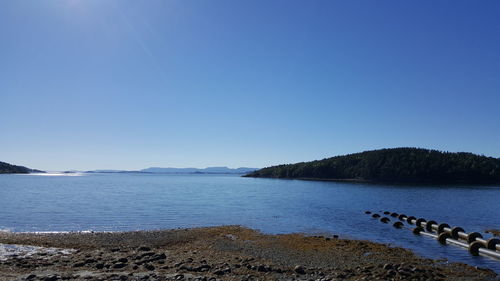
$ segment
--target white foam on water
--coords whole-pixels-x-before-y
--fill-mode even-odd
[[[85,174],[76,172],[74,173],[69,173],[55,172],[52,172],[48,173],[30,173],[26,175],[37,176],[82,176]]]
[[[80,231],[26,231],[16,232],[14,233],[29,234],[36,234],[40,235],[49,234],[82,234],[101,233],[114,233],[123,232],[121,231],[102,231],[86,230],[82,230]],[[12,231],[7,231],[10,232]]]
[[[20,231],[22,232],[17,232],[15,233],[28,234],[61,234],[78,233],[87,233],[87,231],[67,231]],[[91,232],[90,230],[89,232]]]
[[[51,248],[32,246],[21,245],[11,244],[0,244],[0,261],[8,259],[12,257],[26,257],[31,256],[35,254],[44,253],[50,255],[62,254],[63,255],[69,255],[77,250],[71,249]]]

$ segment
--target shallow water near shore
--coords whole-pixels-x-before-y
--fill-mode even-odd
[[[415,186],[306,181],[246,178],[229,175],[165,175],[143,174],[85,174],[74,176],[0,175],[0,230],[17,232],[56,231],[116,231],[162,229],[239,224],[269,233],[284,233],[301,232],[311,234],[326,233],[337,234],[345,238],[365,239],[407,248],[422,256],[435,259],[446,258],[450,261],[455,261],[492,269],[500,274],[500,262],[489,258],[472,256],[464,249],[453,246],[443,246],[428,237],[414,236],[409,229],[395,229],[389,224],[384,224],[364,214],[364,210],[396,212],[463,227],[467,232],[477,231],[488,237],[484,230],[500,227],[500,209],[497,202],[500,197],[500,187],[478,186]]]

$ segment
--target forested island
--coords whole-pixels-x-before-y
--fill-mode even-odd
[[[436,183],[455,184],[459,183],[470,184],[500,184],[500,159],[491,157],[482,156],[464,152],[454,153],[418,148],[393,148],[368,151],[313,161],[267,167],[245,175],[247,177],[283,178],[294,179],[343,180],[398,183]]]
[[[5,174],[18,173],[22,174],[33,173],[38,173],[43,172],[43,171],[31,169],[26,167],[22,166],[13,165],[8,163],[2,162],[0,162],[0,174]]]

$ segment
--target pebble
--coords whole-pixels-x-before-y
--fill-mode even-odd
[[[201,265],[196,269],[201,272],[208,271],[211,269],[211,266],[206,264],[202,265]]]
[[[305,268],[302,266],[298,265],[294,267],[294,272],[298,273],[299,274],[305,274]]]
[[[144,268],[145,268],[150,271],[152,271],[156,268],[152,265],[150,264],[144,264]]]
[[[66,256],[50,256],[43,259],[39,257],[13,259],[0,263],[0,266],[8,267],[22,271],[21,276],[24,281],[36,281],[83,280],[87,278],[91,280],[187,280],[207,281],[212,280],[236,280],[240,281],[273,280],[298,280],[329,281],[341,279],[358,280],[427,280],[454,277],[446,271],[439,273],[440,265],[433,267],[427,264],[421,264],[417,261],[403,258],[396,262],[396,259],[372,259],[349,266],[349,261],[339,263],[339,268],[314,266],[314,259],[311,262],[291,259],[289,262],[302,265],[280,268],[280,264],[269,263],[267,259],[259,257],[255,259],[244,256],[236,257],[237,252],[227,252],[227,256],[212,256],[212,252],[202,250],[197,256],[191,251],[167,249],[164,245],[159,248],[142,247],[138,244],[130,248],[113,248],[116,253],[112,253],[108,250],[104,252],[84,250],[80,253]],[[346,240],[335,240],[331,237],[331,242],[327,243],[329,237],[315,236],[314,239],[307,238],[314,246],[319,245],[359,246],[361,250],[359,255],[371,249],[369,243],[357,242],[350,242]],[[63,275],[53,275],[60,270],[67,273]],[[83,275],[77,278],[75,272],[79,272]],[[247,243],[242,238],[241,243]],[[372,249],[375,254],[378,249]],[[249,255],[255,253],[245,253]]]
[[[267,267],[263,265],[259,265],[257,268],[257,271],[262,272],[268,272],[268,271]]]
[[[59,276],[57,275],[54,275],[46,277],[42,280],[47,281],[55,281],[59,279]]]
[[[113,268],[118,269],[126,267],[128,265],[125,263],[117,263],[113,265]]]
[[[221,276],[225,274],[226,273],[222,270],[218,270],[213,273],[216,275]]]
[[[83,262],[78,262],[80,263],[76,263],[72,266],[75,267],[81,267],[85,265],[85,263]]]

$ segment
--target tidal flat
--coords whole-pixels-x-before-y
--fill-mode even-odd
[[[483,269],[460,263],[450,263],[446,261],[421,258],[409,250],[388,245],[360,240],[344,239],[335,235],[315,236],[296,234],[268,235],[242,226],[221,226],[215,227],[146,231],[112,232],[28,233],[0,232],[0,243],[10,245],[25,245],[41,247],[31,253],[4,256],[0,261],[0,280],[404,280],[497,280],[497,275],[489,269]],[[44,247],[51,249],[43,252]]]

